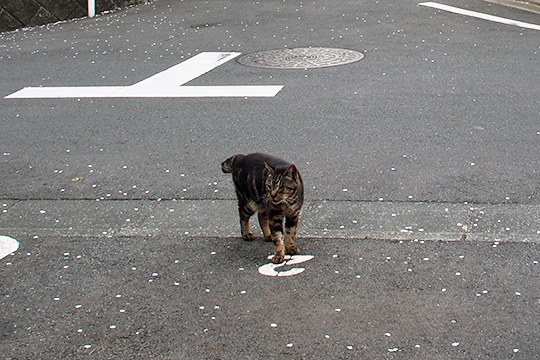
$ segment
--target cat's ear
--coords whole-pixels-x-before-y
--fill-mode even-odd
[[[299,178],[299,173],[295,165],[290,165],[287,170],[286,173],[288,175],[295,181],[298,182]]]
[[[265,161],[264,164],[267,174],[274,174],[275,170],[276,169],[267,163]]]

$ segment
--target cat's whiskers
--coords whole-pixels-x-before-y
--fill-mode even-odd
[[[285,204],[287,208],[292,210],[292,207],[294,203],[294,200],[290,198],[286,198],[288,199],[284,199],[283,202]]]

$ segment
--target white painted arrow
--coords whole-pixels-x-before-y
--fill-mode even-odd
[[[275,270],[277,268],[290,265],[294,265],[306,262],[314,258],[314,255],[295,255],[291,256],[289,255],[285,255],[284,262],[278,264],[270,263],[264,265],[259,268],[259,273],[266,276],[279,277],[293,276],[304,272],[305,268],[291,268],[291,269],[279,272]],[[268,256],[268,260],[272,260],[273,255]]]
[[[208,72],[230,60],[240,55],[240,53],[204,52],[155,75],[129,86],[87,86],[65,87],[27,87],[5,97],[6,99],[35,98],[100,98],[104,97],[121,98],[179,98],[202,97],[273,97],[284,87],[280,85],[212,86],[182,86],[186,83]]]
[[[1,259],[16,251],[19,247],[19,242],[11,237],[0,235],[0,259]]]

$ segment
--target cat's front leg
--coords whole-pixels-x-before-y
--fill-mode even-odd
[[[296,238],[297,226],[299,218],[298,214],[291,217],[286,217],[285,222],[285,248],[286,254],[293,255],[300,254],[300,251],[296,244]]]
[[[262,211],[258,211],[258,218],[261,229],[263,233],[264,239],[266,241],[272,241],[272,239],[270,227],[270,222],[268,217],[266,213]]]
[[[275,248],[275,252],[274,256],[271,261],[276,264],[283,262],[285,257],[285,250],[283,234],[283,215],[279,214],[270,214],[269,219],[271,235]]]

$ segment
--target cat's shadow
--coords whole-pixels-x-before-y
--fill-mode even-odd
[[[272,242],[268,242],[263,240],[262,236],[258,236],[252,241],[246,241],[239,237],[229,238],[231,239],[230,243],[227,247],[230,253],[230,256],[246,263],[255,263],[260,265],[270,262],[267,258],[269,255],[273,255],[274,246]]]

